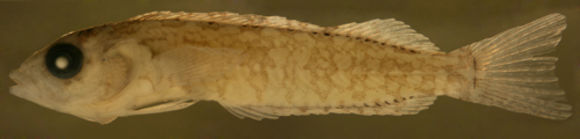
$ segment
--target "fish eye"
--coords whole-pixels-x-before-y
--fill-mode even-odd
[[[52,46],[48,51],[45,57],[45,63],[48,70],[53,76],[63,79],[73,78],[75,75],[79,73],[82,67],[83,58],[83,54],[79,48],[72,44],[68,43],[57,43]]]

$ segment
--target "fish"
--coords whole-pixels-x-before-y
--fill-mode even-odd
[[[235,117],[259,120],[291,116],[339,114],[350,114],[367,116],[380,115],[400,116],[417,114],[429,108],[439,96],[445,96],[469,102],[552,120],[564,120],[570,117],[572,106],[566,103],[565,93],[558,85],[558,78],[553,74],[558,57],[545,55],[555,50],[562,37],[561,33],[566,27],[565,15],[557,13],[550,14],[523,25],[512,28],[480,41],[469,44],[449,52],[443,52],[425,36],[417,32],[404,22],[393,19],[375,19],[358,23],[354,22],[335,26],[324,27],[279,16],[267,16],[226,12],[212,12],[204,13],[156,11],[136,16],[123,21],[108,23],[64,34],[60,38],[35,52],[17,68],[8,75],[16,84],[9,89],[11,94],[56,111],[72,115],[95,123],[108,124],[120,117],[158,113],[180,110],[202,101],[215,101]]]

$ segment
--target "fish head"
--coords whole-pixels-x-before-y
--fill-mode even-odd
[[[117,97],[119,97],[122,90],[128,84],[129,60],[121,55],[107,50],[114,46],[115,41],[108,38],[104,39],[102,33],[95,30],[89,29],[87,30],[73,32],[66,34],[53,43],[35,52],[23,62],[19,68],[11,72],[9,76],[16,84],[10,88],[10,93],[14,95],[48,108],[65,113],[71,114],[87,120],[104,124],[111,122],[123,113],[124,111],[120,106],[119,101],[112,101]]]

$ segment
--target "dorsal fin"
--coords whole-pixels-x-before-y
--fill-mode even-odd
[[[351,23],[345,24],[335,27],[322,27],[312,24],[295,20],[289,20],[284,17],[276,16],[265,16],[250,14],[245,14],[241,15],[236,13],[224,12],[196,13],[178,12],[160,11],[158,12],[152,12],[143,14],[129,19],[129,21],[160,20],[185,20],[196,21],[213,22],[226,24],[230,24],[254,26],[268,27],[284,29],[288,29],[311,32],[328,32],[334,34],[338,34],[346,36],[366,38],[409,49],[427,51],[438,51],[439,49],[426,37],[412,29],[404,23],[391,18],[382,20],[376,19],[361,23]]]
[[[403,22],[391,18],[389,19],[383,19],[385,20],[376,19],[360,23],[351,23],[340,25],[333,29],[328,32],[342,35],[363,37],[375,40],[381,42],[385,42],[391,45],[395,45],[406,48],[410,49],[428,51],[437,51],[440,49],[434,45],[428,38],[418,33]]]
[[[158,12],[152,12],[143,14],[129,19],[130,21],[143,20],[168,20],[175,19],[182,20],[201,21],[221,23],[228,24],[233,24],[254,26],[258,26],[280,28],[289,29],[311,31],[321,31],[325,29],[317,25],[312,24],[295,20],[289,20],[284,17],[276,16],[265,16],[250,14],[245,14],[241,15],[236,13],[224,12],[197,13],[178,12],[160,11]]]

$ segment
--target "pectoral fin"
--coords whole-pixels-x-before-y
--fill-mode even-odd
[[[183,46],[185,47],[176,48],[172,50],[165,52],[154,58],[156,66],[158,67],[165,77],[183,85],[193,85],[204,80],[210,80],[220,76],[229,71],[238,63],[243,59],[241,55],[241,50],[222,48],[216,48],[192,46]]]

